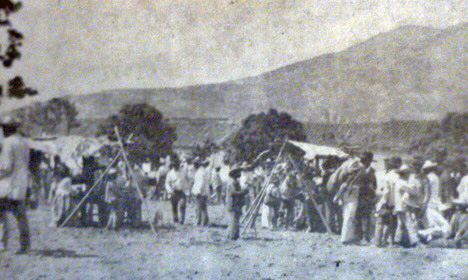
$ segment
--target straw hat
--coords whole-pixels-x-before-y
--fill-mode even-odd
[[[409,173],[415,171],[406,164],[404,164],[397,170],[395,171],[398,173]]]
[[[423,167],[422,166],[423,171],[424,169],[428,169],[432,168],[437,167],[437,163],[434,162],[430,160],[426,160],[428,161],[425,161]]]

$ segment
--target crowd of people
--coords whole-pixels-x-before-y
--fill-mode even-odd
[[[29,227],[26,212],[33,190],[42,189],[42,195],[53,208],[51,226],[76,225],[83,226],[96,224],[111,229],[119,229],[124,223],[137,227],[142,221],[142,202],[146,199],[171,202],[173,224],[185,224],[187,203],[195,203],[197,226],[210,226],[210,204],[224,205],[226,215],[229,221],[227,238],[235,240],[239,238],[241,224],[255,229],[258,219],[262,227],[271,230],[287,230],[338,233],[343,244],[372,244],[376,246],[397,246],[414,247],[424,243],[439,246],[464,247],[468,240],[468,179],[465,159],[443,163],[437,159],[425,159],[418,157],[403,161],[399,156],[385,159],[385,174],[377,176],[373,167],[374,157],[373,152],[365,151],[352,154],[348,157],[325,156],[309,159],[289,153],[281,153],[275,161],[268,156],[239,164],[222,164],[217,166],[207,158],[180,156],[174,155],[162,158],[155,167],[148,161],[139,166],[130,167],[124,159],[102,167],[94,156],[83,157],[81,173],[74,175],[58,155],[47,157],[40,153],[31,152],[25,140],[18,132],[19,122],[0,122],[4,136],[0,158],[0,222],[3,226],[1,239],[4,250],[8,245],[8,220],[5,213],[11,212],[17,220],[20,233],[20,253],[26,252],[30,246]],[[247,223],[240,218],[244,215],[249,216]]]

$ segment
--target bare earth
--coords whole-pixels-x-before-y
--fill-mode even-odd
[[[226,222],[223,206],[210,206],[209,211],[214,226],[207,228],[194,227],[194,205],[190,204],[187,210],[188,217],[187,224],[183,226],[171,226],[170,204],[165,202],[163,206],[164,212],[164,226],[159,227],[157,237],[148,229],[133,230],[125,229],[118,232],[112,232],[96,228],[70,228],[56,229],[47,227],[49,220],[48,210],[45,205],[29,213],[32,230],[33,250],[27,255],[16,256],[14,252],[17,247],[17,230],[12,230],[16,237],[11,239],[9,252],[0,252],[0,279],[184,279],[426,279],[466,279],[468,275],[468,251],[453,249],[433,249],[427,248],[409,249],[375,248],[364,246],[341,246],[337,236],[330,236],[326,234],[259,230],[256,238],[253,231],[238,241],[225,241]]]

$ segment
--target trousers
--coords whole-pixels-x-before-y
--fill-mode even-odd
[[[3,224],[3,228],[1,238],[0,238],[5,248],[8,246],[9,233],[8,220],[5,213],[9,212],[12,213],[16,220],[18,225],[18,229],[20,234],[20,243],[21,249],[28,249],[30,246],[30,233],[29,224],[26,212],[27,207],[25,202],[21,201],[5,199],[0,199],[0,220]]]
[[[409,245],[412,246],[416,244],[419,241],[418,236],[418,228],[417,224],[416,215],[408,210],[404,212],[402,211],[397,213],[398,224],[395,239],[396,242],[403,242],[405,234],[409,239]]]
[[[196,199],[197,204],[196,205],[197,225],[201,225],[206,226],[209,224],[209,219],[207,207],[208,205],[208,197],[203,195],[198,195],[197,194]]]
[[[373,203],[365,199],[359,199],[358,204],[356,219],[356,235],[359,239],[363,240],[364,239],[369,242],[371,239],[373,231],[371,217],[372,219],[373,207],[374,209]]]
[[[173,194],[170,199],[172,208],[173,218],[173,222],[176,223],[184,224],[185,220],[185,214],[186,210],[187,198],[184,192],[182,191],[178,191],[176,190]],[[180,209],[180,220],[179,217],[179,207]]]
[[[356,213],[358,205],[358,201],[359,191],[351,191],[349,194],[343,197],[343,220],[341,234],[341,242],[343,243],[355,241],[356,237],[355,236],[355,231]]]
[[[236,240],[239,238],[240,234],[239,226],[240,218],[242,214],[242,211],[236,210],[238,211],[228,211],[229,220],[228,231],[228,239],[232,240]]]

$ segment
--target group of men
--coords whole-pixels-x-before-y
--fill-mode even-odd
[[[239,239],[239,222],[243,213],[253,214],[253,227],[258,212],[250,211],[262,202],[262,226],[272,229],[295,229],[305,228],[309,231],[327,229],[341,234],[341,243],[353,244],[373,241],[375,246],[416,246],[422,242],[429,243],[439,240],[452,240],[457,247],[467,242],[468,215],[466,211],[468,203],[468,180],[465,162],[461,161],[454,165],[444,165],[417,157],[407,162],[396,156],[385,160],[385,173],[379,181],[372,166],[374,161],[372,152],[363,152],[343,161],[335,159],[304,161],[283,155],[279,162],[273,162],[269,159],[249,164],[245,162],[240,166],[227,166],[229,178],[221,180],[220,167],[212,167],[207,159],[196,158],[192,160],[181,160],[176,156],[162,160],[156,176],[154,196],[170,200],[174,223],[184,224],[188,200],[194,199],[196,203],[196,225],[207,227],[210,223],[208,208],[210,199],[224,204],[229,218],[228,239]],[[25,253],[30,247],[30,236],[26,211],[31,169],[30,150],[25,140],[18,132],[19,123],[12,121],[0,123],[4,137],[0,159],[0,222],[3,226],[1,238],[3,250],[8,247],[8,223],[6,213],[11,212],[17,221],[20,233],[20,248],[17,253]],[[98,195],[106,204],[106,209],[98,212],[103,212],[108,228],[116,229],[125,218],[136,221],[141,220],[141,197],[136,197],[137,190],[134,185],[143,181],[129,175],[128,165],[120,164],[115,168],[111,168],[103,185],[103,192]],[[54,187],[50,189],[49,199],[52,203],[60,193],[60,189],[72,186],[71,173],[59,158],[55,156],[52,179]],[[90,187],[102,170],[90,163],[83,171],[80,182]],[[135,206],[124,199],[131,194],[135,196]],[[83,206],[82,218],[88,216]]]

